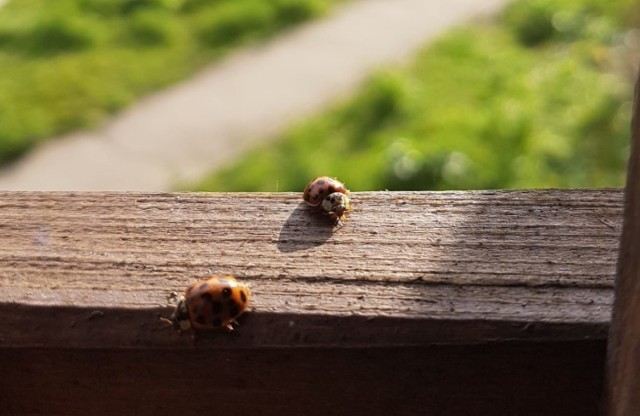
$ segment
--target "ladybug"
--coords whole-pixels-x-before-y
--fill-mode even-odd
[[[228,332],[234,331],[233,325],[237,324],[236,319],[248,310],[250,292],[247,286],[240,283],[232,276],[212,275],[207,278],[193,283],[179,300],[170,320],[176,330],[186,331],[192,328],[196,330],[207,330],[222,329]]]
[[[335,221],[340,225],[345,217],[347,212],[351,209],[349,191],[342,182],[334,178],[323,176],[314,179],[307,185],[304,191],[303,198],[306,203],[311,206],[320,208]]]

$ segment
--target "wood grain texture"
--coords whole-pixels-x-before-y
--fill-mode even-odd
[[[232,274],[252,286],[253,308],[234,335],[216,334],[196,338],[196,347],[368,346],[405,346],[447,343],[479,343],[494,340],[559,340],[604,339],[607,335],[624,197],[620,190],[425,192],[370,192],[353,194],[354,208],[345,226],[337,228],[301,203],[300,194],[201,193],[189,194],[3,192],[0,200],[0,347],[155,348],[194,348],[192,339],[178,336],[159,320],[170,315],[176,295],[193,281],[210,273]]]
[[[636,85],[634,109],[631,130],[631,155],[629,160],[625,196],[624,225],[622,232],[615,290],[615,299],[608,354],[608,411],[610,416],[629,416],[638,414],[640,407],[640,176],[640,73]]]

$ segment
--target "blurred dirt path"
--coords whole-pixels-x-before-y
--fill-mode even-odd
[[[213,169],[231,161],[253,145],[278,133],[293,121],[319,110],[333,100],[352,91],[377,67],[404,61],[418,48],[450,27],[478,15],[490,14],[500,9],[509,0],[358,0],[346,4],[327,18],[304,25],[260,46],[243,50],[204,70],[185,82],[145,98],[106,123],[97,131],[75,133],[46,143],[0,173],[0,189],[13,190],[125,190],[168,191],[181,184],[194,182]]]

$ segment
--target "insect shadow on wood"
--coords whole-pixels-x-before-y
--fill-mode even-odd
[[[334,220],[317,209],[310,207],[302,201],[292,212],[281,228],[277,244],[278,249],[282,252],[290,252],[309,249],[324,244],[335,231],[340,227],[336,225]]]

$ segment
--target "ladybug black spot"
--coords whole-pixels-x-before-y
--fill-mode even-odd
[[[204,293],[201,297],[203,301],[208,302],[212,302],[213,300],[213,298],[211,294],[209,293]]]
[[[328,193],[331,194],[335,192],[335,189],[333,185],[330,185],[328,188]]]
[[[203,315],[199,314],[198,314],[195,319],[196,323],[201,324],[201,325],[205,324],[205,317]]]
[[[240,297],[243,304],[246,304],[247,300],[247,297],[245,291],[241,290],[240,293]]]
[[[223,298],[229,298],[231,296],[232,290],[230,288],[226,287],[222,289],[222,294]]]
[[[323,180],[319,180],[315,183],[319,186],[323,186],[325,183],[325,181]]]
[[[212,304],[212,310],[213,314],[218,315],[221,313],[222,309],[222,303],[219,301],[213,301]]]
[[[239,308],[235,301],[233,300],[229,300],[228,303],[229,313],[231,317],[235,317],[240,313]]]
[[[199,287],[200,292],[201,291],[205,291],[208,287],[208,283],[204,282],[206,283],[202,283]]]

